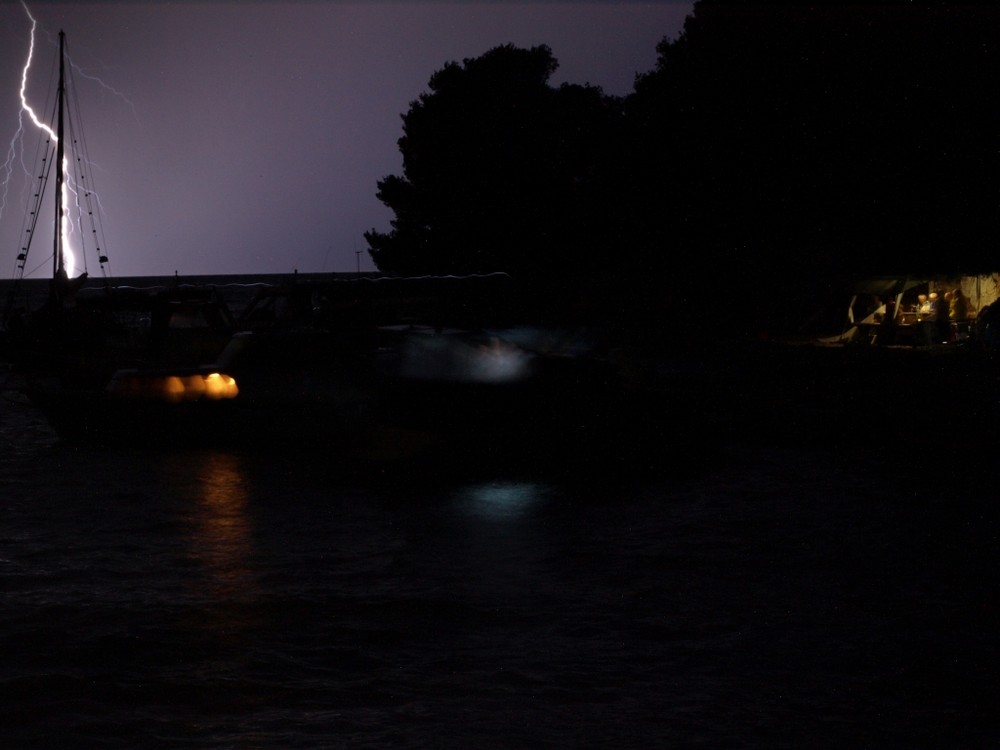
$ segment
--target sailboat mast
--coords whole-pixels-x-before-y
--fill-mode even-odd
[[[64,33],[61,29],[59,33],[59,75],[57,97],[57,133],[55,208],[56,212],[54,236],[54,276],[58,276],[64,269],[63,249],[62,244],[63,194],[64,130],[64,109],[65,91],[64,68]]]

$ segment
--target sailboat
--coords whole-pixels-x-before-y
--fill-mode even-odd
[[[41,151],[39,169],[35,172],[39,181],[28,209],[25,241],[17,255],[17,274],[4,309],[3,326],[11,352],[20,359],[38,354],[46,348],[57,343],[67,346],[80,342],[79,332],[71,330],[81,316],[68,314],[76,294],[88,279],[87,271],[74,278],[70,278],[70,269],[66,264],[68,220],[66,208],[68,187],[67,178],[68,169],[65,146],[66,97],[65,52],[65,32],[59,32],[58,84],[55,104],[54,127],[39,122],[32,111],[24,105],[34,122],[48,137]],[[47,300],[38,310],[16,307],[16,299],[37,227],[47,185],[54,169],[55,174],[52,271]],[[102,268],[107,261],[106,256],[100,255]]]
[[[74,154],[81,168],[71,180],[66,146],[67,120],[78,127],[68,116],[65,33],[59,32],[58,80],[52,125],[38,125],[48,137],[41,151],[37,190],[28,208],[26,238],[17,255],[17,275],[3,314],[5,353],[24,383],[24,391],[57,424],[69,413],[88,431],[99,410],[114,409],[116,403],[159,401],[169,404],[236,397],[235,381],[210,366],[232,336],[236,323],[221,293],[213,287],[180,286],[146,289],[113,286],[108,271],[108,258],[99,247],[92,191],[85,179],[82,155]],[[55,172],[52,271],[45,300],[33,306],[26,295],[19,305],[17,299],[51,173]],[[68,200],[73,191],[77,208],[86,209],[92,223],[98,260],[104,274],[103,283],[94,286],[86,270],[76,275],[69,245],[70,223]],[[82,135],[73,134],[73,144],[84,142]],[[76,224],[82,231],[83,219],[77,218]]]

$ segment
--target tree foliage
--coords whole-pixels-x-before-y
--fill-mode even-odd
[[[366,232],[372,257],[380,269],[400,273],[457,273],[501,270],[543,278],[570,273],[593,278],[624,267],[675,290],[691,309],[705,311],[719,306],[698,294],[710,284],[725,297],[765,283],[769,294],[783,298],[833,274],[877,272],[921,273],[996,268],[993,252],[1000,223],[1000,6],[902,2],[856,5],[699,0],[678,38],[660,41],[656,68],[637,77],[633,93],[620,101],[591,86],[548,84],[558,64],[548,48],[498,47],[477,58],[446,64],[403,117],[403,176],[387,176],[378,182],[378,197],[395,212],[390,233]]]
[[[949,262],[973,267],[989,260],[979,251],[997,236],[1000,195],[1000,97],[1000,13],[995,7],[906,2],[865,5],[719,2],[698,1],[678,40],[660,42],[656,69],[638,80],[629,111],[644,129],[643,143],[650,155],[645,181],[671,167],[674,173],[669,190],[660,192],[683,220],[685,231],[668,239],[704,246],[744,267],[793,268],[802,273],[829,270],[926,272]]]
[[[495,48],[480,57],[449,64],[431,76],[428,92],[421,94],[403,117],[403,135],[398,144],[403,156],[403,176],[389,175],[378,182],[378,198],[393,210],[392,232],[366,232],[372,258],[380,269],[403,273],[467,273],[503,270],[527,275],[546,274],[565,264],[578,265],[590,252],[578,253],[580,246],[597,247],[601,228],[598,220],[611,184],[606,155],[618,139],[614,131],[620,116],[619,103],[594,87],[570,85],[553,88],[548,82],[558,63],[547,46],[522,49],[509,45]]]

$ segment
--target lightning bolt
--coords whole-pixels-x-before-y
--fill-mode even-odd
[[[142,126],[134,103],[122,92],[113,87],[100,77],[88,72],[81,67],[67,54],[67,61],[71,67],[79,76],[95,83],[100,87],[125,103],[131,110],[133,116],[137,123]],[[44,29],[43,30],[51,46],[57,46],[58,42]]]
[[[1,219],[6,205],[9,186],[13,173],[14,164],[19,151],[23,154],[23,149],[18,149],[18,144],[23,141],[24,126],[23,119],[24,111],[23,107],[18,110],[18,123],[17,128],[10,142],[6,159],[3,165],[4,174],[2,195],[0,193],[0,217]],[[27,72],[30,66],[33,49],[34,20],[28,11],[27,6],[21,3],[32,22],[32,36],[28,57],[22,72],[22,80],[20,94],[23,103]],[[22,168],[26,175],[31,175],[22,159]]]
[[[20,144],[23,140],[25,114],[33,125],[45,134],[53,144],[58,143],[58,135],[51,127],[41,120],[28,101],[27,95],[28,77],[34,55],[37,21],[31,13],[25,1],[21,0],[22,7],[31,24],[28,53],[22,71],[19,91],[20,107],[18,114],[18,126],[10,142],[6,160],[3,165],[3,189],[0,198],[0,218],[6,205],[9,185]],[[73,225],[69,215],[71,193],[78,208],[80,195],[71,173],[69,161],[69,150],[64,147],[64,159],[60,166],[63,176],[61,185],[63,213],[59,221],[64,269],[69,277],[75,276],[76,264],[76,255],[69,240],[73,232]],[[130,105],[135,115],[134,106],[126,97],[95,77],[79,72],[87,78],[94,80]],[[23,148],[22,153],[22,166],[27,176],[32,176],[23,162]],[[93,195],[100,205],[100,197],[88,190],[87,195]],[[70,65],[78,71],[78,66],[70,60]]]
[[[23,115],[27,114],[32,123],[49,137],[54,144],[58,142],[57,134],[41,120],[28,102],[26,92],[29,72],[34,54],[37,21],[32,15],[26,3],[22,0],[22,6],[31,24],[29,48],[27,56],[22,72],[19,93],[21,105],[18,115],[18,128],[10,144],[7,160],[4,165],[5,173],[4,188],[1,207],[6,205],[7,187],[12,173],[17,144],[23,135],[24,129]],[[64,210],[59,222],[59,229],[62,239],[64,269],[71,278],[74,274],[76,265],[75,255],[69,242],[71,228],[68,213],[70,185],[68,157],[64,156],[63,162],[60,166],[63,172],[62,195]]]
[[[90,173],[94,165],[87,157],[85,145],[79,146],[75,136],[67,134],[63,162],[60,166],[63,178],[61,185],[63,213],[59,222],[63,267],[71,278],[77,269],[76,255],[70,243],[74,228],[70,215],[70,194],[79,213],[81,239],[84,235],[82,223],[84,209],[90,217],[92,225],[97,219],[90,205],[91,198],[96,202],[97,216],[104,214],[100,196],[94,191],[92,180],[88,180],[89,187],[84,185],[83,166]],[[20,105],[16,132],[10,142],[5,162],[0,167],[2,190],[0,194],[0,220],[6,206],[9,187],[19,153],[22,168],[29,181],[37,177],[24,163],[23,141],[27,119],[48,138],[50,144],[58,144],[58,134],[40,119],[29,103],[27,95],[28,79],[34,55],[36,31],[39,27],[25,0],[21,0],[21,5],[31,25],[28,51],[22,71],[19,91]],[[95,82],[103,89],[110,92],[130,107],[138,125],[142,127],[134,105],[126,96],[96,76],[87,74],[66,54],[70,68],[86,79]],[[107,257],[100,253],[100,237],[95,223],[93,230],[102,269],[106,271]],[[76,158],[81,171],[75,177],[70,168],[70,157]],[[22,272],[24,267],[24,252],[18,259]],[[51,44],[53,38],[42,29]],[[81,195],[87,205],[85,209],[81,204]],[[80,145],[84,141],[81,130]]]

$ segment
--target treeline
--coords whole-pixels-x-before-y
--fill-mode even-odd
[[[370,254],[380,271],[402,274],[505,271],[572,298],[612,291],[617,302],[661,300],[673,313],[707,317],[736,306],[763,315],[808,301],[839,277],[873,273],[940,273],[997,269],[996,245],[1000,218],[1000,6],[902,2],[873,5],[819,5],[697,1],[679,38],[660,41],[655,69],[637,77],[632,94],[612,98],[594,86],[548,83],[558,64],[550,49],[503,46],[437,71],[403,118],[403,172],[378,181],[378,197],[395,213],[390,232],[367,231]]]

